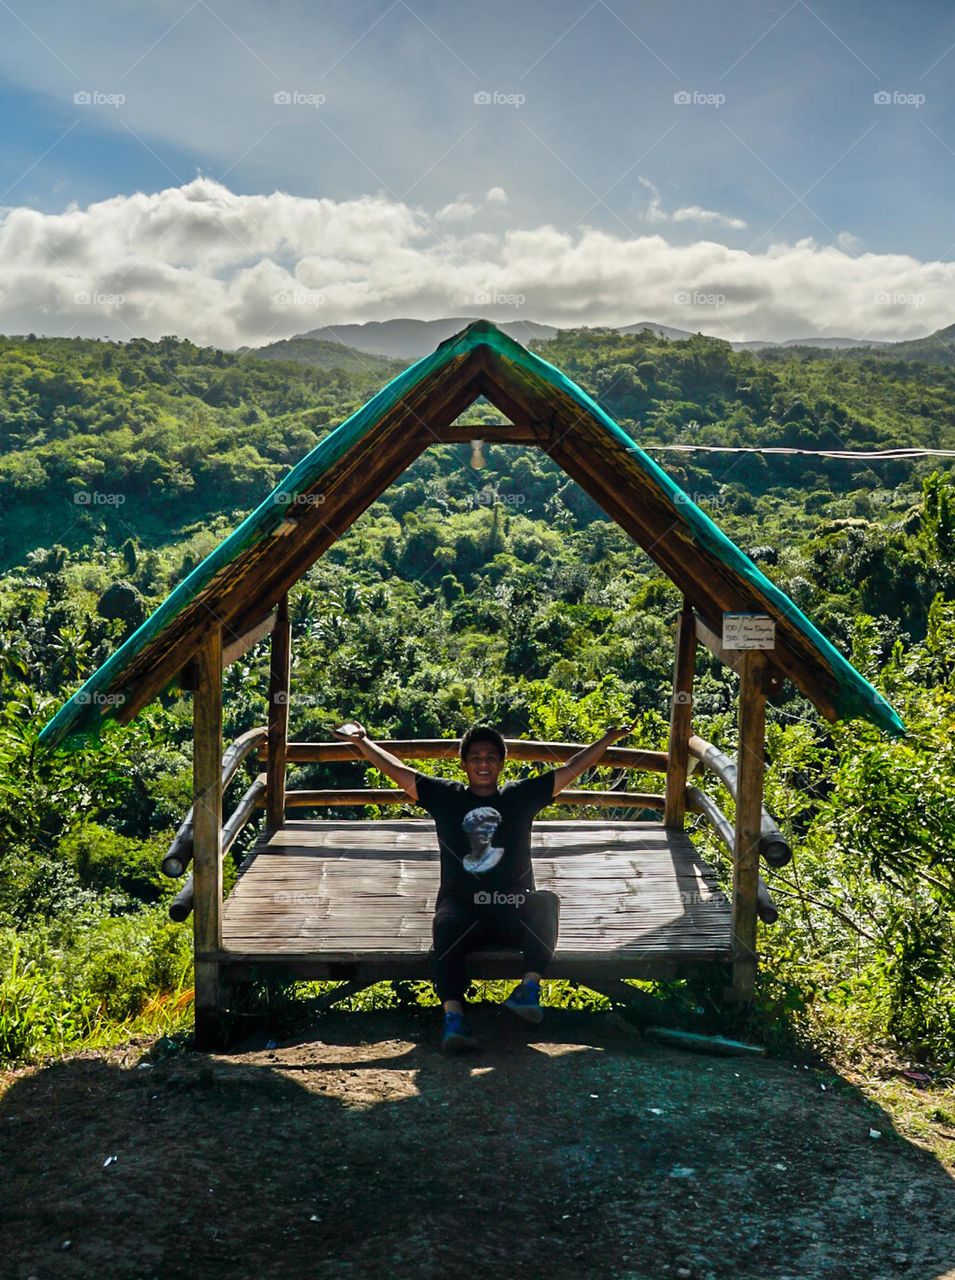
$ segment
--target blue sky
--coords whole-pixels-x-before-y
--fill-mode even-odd
[[[558,323],[614,323],[650,319],[745,338],[839,331],[878,337],[911,337],[952,321],[955,187],[955,7],[927,2],[913,12],[893,3],[654,3],[524,0],[520,3],[258,3],[195,0],[145,5],[0,2],[0,251],[18,259],[20,274],[0,281],[2,330],[127,334],[159,328],[224,343],[269,340],[321,322],[469,313],[468,298],[492,298],[483,310]],[[169,255],[143,240],[144,228],[185,190],[188,204],[216,207],[232,231],[208,219]],[[270,307],[284,279],[305,301]],[[308,213],[333,208],[340,224],[332,235]],[[123,302],[72,303],[81,294]]]

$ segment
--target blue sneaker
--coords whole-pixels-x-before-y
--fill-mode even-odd
[[[540,1005],[540,982],[534,978],[518,985],[509,998],[504,1001],[505,1006],[525,1020],[532,1023],[540,1023],[544,1015]]]
[[[477,1042],[463,1013],[459,1012],[445,1012],[444,1017],[444,1027],[441,1048],[447,1052],[456,1053],[468,1050],[476,1047]]]

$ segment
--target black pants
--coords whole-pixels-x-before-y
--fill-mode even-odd
[[[464,964],[466,955],[491,943],[519,947],[523,954],[524,970],[543,974],[556,948],[559,920],[559,896],[545,889],[513,895],[521,901],[505,902],[492,901],[486,904],[464,901],[446,900],[437,908],[433,922],[433,956],[434,984],[440,1001],[454,1000],[463,1001],[467,983]]]

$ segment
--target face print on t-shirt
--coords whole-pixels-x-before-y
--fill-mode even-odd
[[[463,866],[468,872],[481,873],[487,871],[497,865],[504,853],[504,849],[500,847],[492,847],[491,842],[502,819],[501,813],[493,807],[485,806],[470,810],[463,819],[462,826],[468,837],[471,852],[461,861]]]

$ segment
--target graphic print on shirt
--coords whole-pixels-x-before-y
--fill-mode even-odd
[[[463,819],[462,826],[468,837],[470,848],[470,854],[464,857],[462,864],[466,871],[477,873],[485,872],[497,865],[504,853],[503,847],[492,847],[491,842],[503,817],[498,810],[488,805],[470,810]]]

